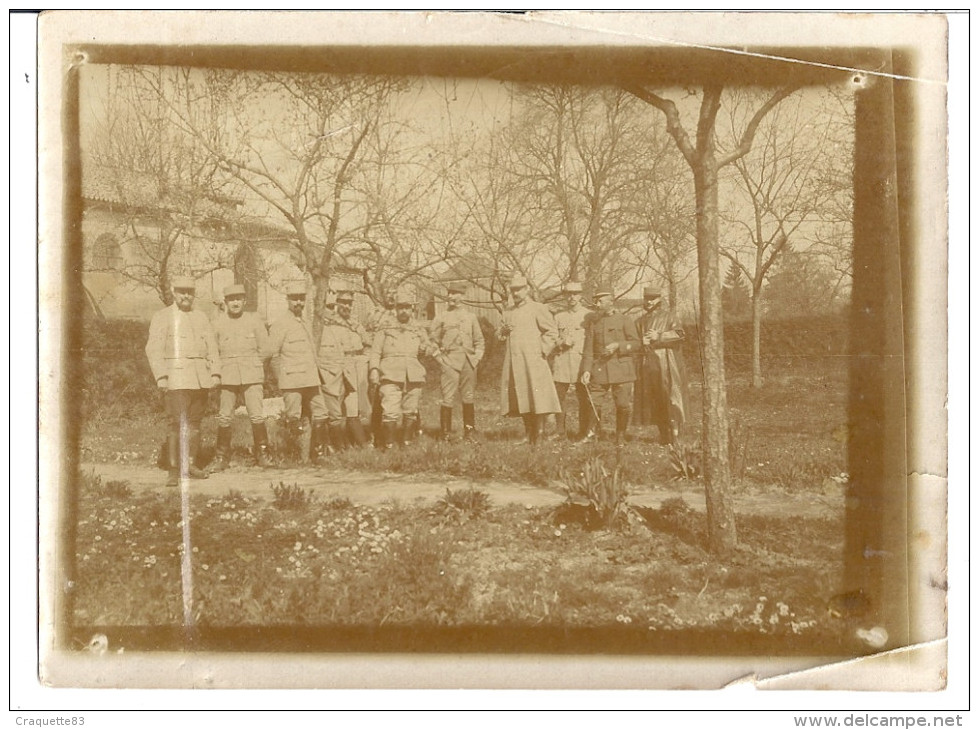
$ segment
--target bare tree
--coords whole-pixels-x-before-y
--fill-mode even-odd
[[[191,73],[187,70],[109,67],[104,112],[95,123],[83,165],[83,176],[92,196],[107,198],[124,219],[118,242],[126,254],[96,265],[156,291],[162,302],[170,304],[170,277],[177,272],[197,277],[230,264],[233,252],[224,244],[237,213],[237,203],[207,149],[177,126],[174,110],[185,90]],[[204,104],[194,108],[195,120],[209,113]]]
[[[570,86],[533,86],[514,89],[519,112],[514,124],[512,141],[516,151],[510,171],[519,188],[537,202],[543,215],[538,235],[561,252],[558,277],[584,281],[587,290],[593,287],[630,288],[637,282],[628,280],[643,269],[636,257],[637,243],[644,231],[647,243],[661,231],[651,232],[648,219],[643,232],[628,215],[640,180],[649,179],[642,164],[651,162],[640,143],[648,129],[642,120],[633,98],[620,89],[610,87],[594,89]]]
[[[190,92],[171,106],[181,130],[203,145],[220,170],[235,182],[254,213],[283,225],[297,267],[311,277],[315,288],[314,313],[321,313],[334,271],[359,271],[374,266],[370,280],[393,286],[400,278],[376,275],[388,268],[401,268],[405,277],[411,265],[411,241],[404,234],[423,225],[411,203],[426,199],[425,182],[409,179],[425,170],[409,158],[417,149],[399,142],[407,128],[394,111],[398,97],[409,89],[409,82],[392,77],[264,72],[256,73],[210,69],[188,79]],[[216,112],[208,119],[196,113],[201,95],[207,96]],[[368,289],[375,297],[381,287]]]
[[[825,106],[826,94],[809,94],[784,101],[770,112],[759,127],[758,140],[749,152],[734,162],[733,189],[722,217],[730,232],[724,237],[729,243],[721,247],[720,253],[741,270],[750,288],[752,320],[752,386],[762,387],[761,356],[761,324],[763,313],[763,288],[775,264],[788,249],[790,240],[811,240],[820,235],[824,226],[822,215],[830,201],[831,188],[822,177],[836,171],[839,176],[850,167],[851,159],[832,153],[831,140],[845,136],[841,117],[835,113],[835,105]],[[744,120],[760,102],[761,91],[741,91],[732,95],[729,108],[732,130],[743,128]]]
[[[698,259],[703,370],[705,380],[703,426],[705,481],[709,547],[717,555],[730,555],[737,543],[735,516],[729,497],[731,478],[728,450],[728,424],[723,337],[722,292],[719,246],[718,170],[740,159],[751,149],[758,126],[768,113],[795,91],[796,87],[782,87],[773,92],[750,118],[735,146],[728,152],[719,152],[715,137],[716,125],[723,87],[719,85],[707,84],[702,91],[695,136],[691,138],[684,127],[676,103],[640,85],[628,85],[625,89],[665,115],[667,129],[693,173],[696,205],[696,232]]]

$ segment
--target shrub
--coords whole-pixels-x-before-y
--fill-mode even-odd
[[[490,502],[488,494],[472,487],[453,491],[447,488],[445,495],[436,502],[435,512],[445,517],[458,518],[463,520],[477,518],[483,515],[489,510]]]
[[[585,502],[595,514],[601,524],[607,528],[612,527],[616,522],[625,517],[628,508],[626,501],[628,493],[621,478],[620,467],[616,466],[611,473],[605,468],[600,459],[595,458],[585,463],[579,476],[575,476],[562,469],[559,485],[565,490],[568,504]]]
[[[80,480],[81,491],[85,492],[94,496],[105,497],[117,499],[126,499],[133,496],[133,491],[130,484],[127,480],[111,480],[103,481],[101,475],[94,472],[89,472],[81,474]]]
[[[696,479],[702,472],[702,455],[699,449],[689,443],[679,442],[678,444],[669,446],[670,466],[675,479]]]
[[[663,531],[673,535],[689,545],[703,547],[705,543],[705,522],[703,516],[695,511],[680,497],[672,497],[663,501],[658,509],[644,511],[644,518],[651,529]]]
[[[277,485],[270,485],[274,495],[272,505],[279,510],[299,510],[304,511],[311,507],[315,500],[313,490],[306,490],[302,488],[297,484],[288,485],[281,482]]]

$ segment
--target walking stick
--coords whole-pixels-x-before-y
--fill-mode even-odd
[[[596,424],[596,426],[600,428],[601,424],[601,418],[597,408],[594,403],[590,390],[590,383],[585,386],[586,397]]]

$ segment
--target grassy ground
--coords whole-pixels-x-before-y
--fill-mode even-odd
[[[393,648],[377,632],[397,629],[396,646],[424,633],[423,649],[434,646],[429,630],[459,637],[492,630],[529,631],[526,642],[547,635],[566,651],[569,637],[593,629],[616,634],[615,651],[663,650],[664,635],[714,632],[694,642],[694,649],[784,652],[804,647],[827,652],[860,652],[852,642],[854,626],[827,614],[827,601],[842,589],[843,517],[739,515],[739,550],[723,563],[706,553],[703,516],[674,498],[657,509],[629,506],[622,495],[677,486],[678,465],[655,440],[655,429],[636,428],[622,450],[606,442],[582,447],[560,439],[533,449],[515,444],[523,433],[519,420],[501,418],[496,410],[498,363],[490,360],[483,369],[476,402],[480,445],[435,440],[438,416],[434,384],[426,391],[422,416],[427,433],[409,449],[344,451],[332,457],[331,470],[460,476],[473,480],[475,491],[449,494],[433,507],[394,501],[378,506],[356,505],[339,496],[309,494],[284,483],[261,499],[236,493],[190,499],[193,593],[182,593],[180,496],[176,491],[134,493],[125,481],[108,483],[86,474],[79,485],[73,620],[81,639],[94,627],[155,627],[165,631],[183,626],[185,599],[190,599],[196,628],[293,627],[276,639],[288,643],[295,627],[361,630],[350,648]],[[808,337],[793,325],[768,338],[773,355],[764,361],[766,380],[762,389],[751,388],[743,333],[732,332],[728,384],[734,493],[818,499],[825,494],[839,495],[846,482],[847,365],[836,335]],[[155,462],[164,427],[159,395],[140,380],[142,339],[136,331],[103,336],[100,347],[86,347],[79,385],[82,398],[79,444],[83,463],[149,464]],[[558,482],[590,482],[593,491],[556,509],[493,504],[479,488],[480,479],[553,486]],[[689,353],[692,412],[689,466],[697,461],[700,391],[695,350]],[[250,434],[246,418],[235,423],[234,460],[247,463]],[[189,641],[182,632],[161,641],[160,646]],[[204,423],[205,441],[214,434],[213,414]],[[279,443],[275,421],[268,426],[275,446]],[[605,468],[609,479],[595,477],[595,468]]]
[[[248,627],[522,627],[574,631],[602,628],[643,635],[651,631],[711,631],[731,634],[740,646],[759,640],[820,645],[822,651],[846,651],[846,626],[828,616],[826,598],[838,592],[843,528],[838,518],[794,520],[745,516],[741,524],[741,545],[733,558],[720,563],[705,553],[702,518],[677,499],[657,509],[626,509],[614,529],[598,528],[586,507],[567,505],[557,510],[493,504],[482,492],[454,492],[428,507],[393,502],[375,507],[359,506],[339,497],[310,498],[310,494],[281,488],[266,499],[250,499],[231,491],[221,498],[191,498],[192,612],[197,629]],[[129,494],[124,483],[83,478],[79,504],[74,620],[83,637],[93,627],[106,627],[114,646],[127,644],[126,627],[177,628],[183,624],[181,509],[177,491]]]
[[[749,492],[814,490],[818,492],[837,489],[845,471],[846,369],[837,357],[816,363],[808,361],[789,370],[782,362],[760,390],[752,389],[747,373],[732,372],[729,383],[732,464],[736,479],[735,488]],[[679,475],[666,449],[658,444],[654,427],[633,427],[628,447],[618,450],[609,442],[580,446],[566,440],[549,441],[536,450],[516,445],[523,433],[519,420],[499,417],[493,384],[485,383],[478,388],[477,417],[481,443],[478,449],[462,442],[442,443],[436,438],[438,419],[437,395],[432,387],[426,393],[422,414],[426,435],[410,449],[381,452],[372,449],[342,452],[331,457],[330,467],[412,474],[433,473],[480,479],[510,480],[539,485],[550,484],[564,472],[577,473],[588,460],[599,456],[605,463],[620,465],[625,482],[640,489],[666,485]],[[131,418],[121,417],[86,422],[80,437],[82,461],[102,463],[155,463],[165,426],[162,412]],[[248,420],[240,416],[234,425],[233,450],[236,461],[248,464],[251,435]],[[692,414],[689,443],[697,462],[700,384],[691,384]],[[212,447],[207,443],[215,431],[213,412],[204,422],[205,443],[203,457],[209,460]],[[270,421],[268,427],[273,446],[281,446],[277,421]]]

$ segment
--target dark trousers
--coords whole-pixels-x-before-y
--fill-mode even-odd
[[[586,432],[589,421],[590,407],[588,403],[586,388],[582,383],[576,381],[574,385],[578,408],[577,434],[582,437]],[[557,415],[557,430],[562,436],[566,428],[567,396],[571,383],[554,382],[562,413]]]
[[[615,411],[615,431],[624,432],[628,427],[632,415],[634,394],[634,382],[630,382],[609,384],[597,384],[593,382],[589,386],[593,401],[603,422],[610,422],[606,414]],[[608,409],[604,402],[608,397],[610,393],[614,405],[614,409]],[[595,429],[595,424],[591,423],[590,427]]]
[[[169,424],[171,429],[179,429],[183,423],[188,427],[199,428],[204,416],[208,400],[208,390],[204,389],[186,390],[168,390],[165,395],[165,401]]]

